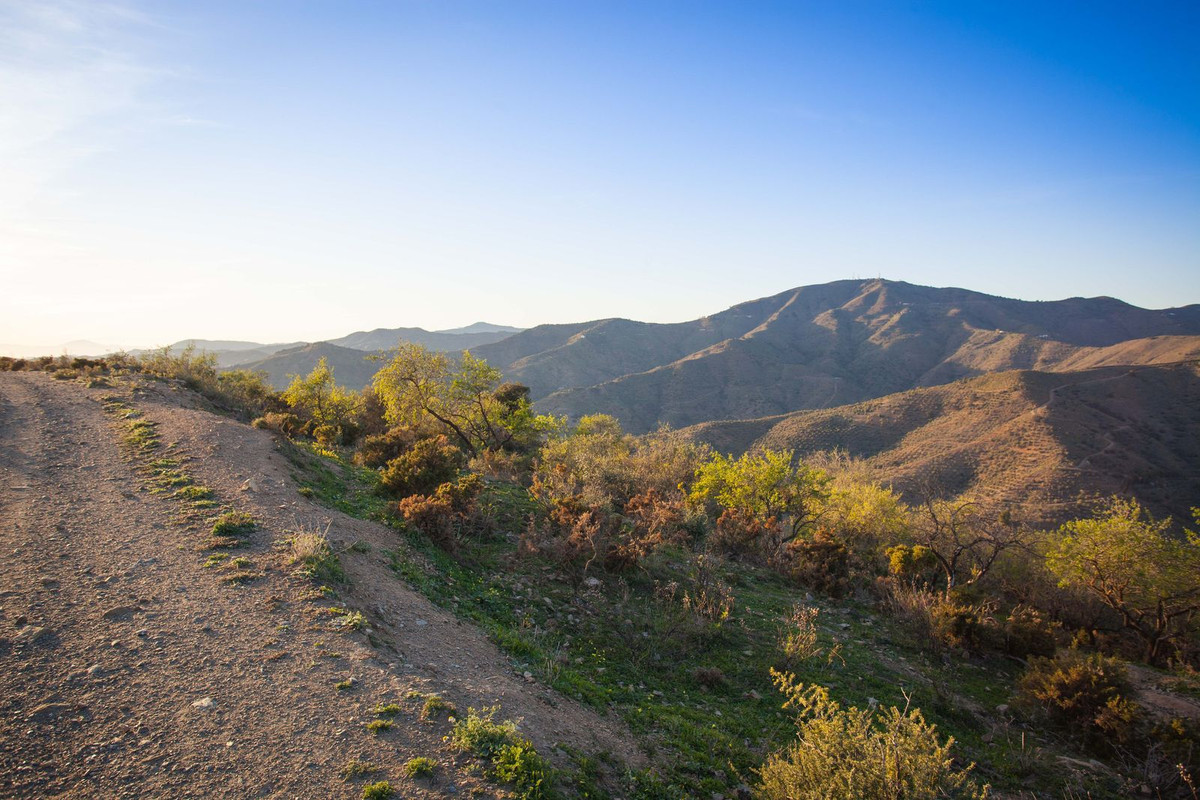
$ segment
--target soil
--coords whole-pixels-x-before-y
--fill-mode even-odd
[[[438,693],[461,711],[498,705],[551,761],[566,765],[565,747],[591,754],[606,753],[630,766],[643,763],[629,731],[614,717],[603,717],[517,674],[512,664],[480,631],[427,602],[392,573],[386,551],[401,546],[395,531],[334,512],[300,496],[276,435],[203,410],[201,401],[181,386],[145,380],[92,388],[37,372],[0,373],[0,743],[0,797],[361,797],[363,782],[388,780],[400,797],[505,796],[505,791],[484,781],[476,759],[451,748],[448,719],[420,720],[421,701],[408,692]],[[180,519],[180,501],[152,492],[100,398],[118,394],[156,424],[165,453],[186,460],[186,470],[214,492],[220,505],[251,513],[261,524],[238,551],[262,577],[240,586],[222,581],[231,571],[204,567],[210,519]],[[295,576],[277,543],[296,530],[326,530],[351,580],[333,601],[321,597],[310,580]],[[392,729],[379,734],[366,731],[377,703],[400,704]],[[432,779],[407,779],[402,765],[416,755],[435,759],[439,765]],[[367,628],[347,631],[327,609],[342,603],[366,615]],[[342,767],[353,759],[374,763],[380,769],[365,778],[343,780]],[[341,691],[334,685],[351,677],[354,686]]]

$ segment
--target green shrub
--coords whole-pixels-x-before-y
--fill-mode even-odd
[[[367,723],[365,727],[370,732],[376,734],[382,733],[392,728],[393,724],[390,720],[382,719],[376,719]]]
[[[347,762],[341,770],[341,777],[345,780],[350,780],[375,773],[379,771],[379,767],[372,763],[354,759]]]
[[[451,735],[451,741],[454,746],[484,759],[488,763],[485,771],[489,778],[511,785],[519,797],[528,800],[537,800],[551,796],[552,771],[547,762],[537,754],[530,741],[518,733],[515,723],[508,721],[497,723],[494,719],[499,707],[491,707],[480,711],[470,708],[466,718],[457,721]]]
[[[423,778],[432,776],[435,771],[438,763],[428,757],[415,757],[406,762],[403,768],[406,776],[412,778]]]
[[[388,800],[396,793],[388,781],[381,781],[379,782],[366,785],[363,790],[363,800]]]
[[[395,508],[405,520],[420,530],[441,548],[448,550],[453,549],[456,536],[475,509],[475,501],[484,487],[478,475],[467,474],[455,481],[442,484],[430,495],[413,495],[403,498]]]
[[[381,434],[369,435],[361,439],[353,460],[360,465],[374,469],[382,468],[390,461],[405,453],[418,441],[419,434],[411,428],[398,425]]]
[[[433,493],[439,486],[454,481],[463,462],[463,454],[459,449],[451,445],[445,436],[440,435],[416,443],[406,452],[388,462],[381,475],[381,490],[396,497],[405,497],[416,494],[427,495]]]
[[[1108,751],[1115,745],[1125,744],[1133,738],[1139,715],[1139,707],[1129,698],[1130,688],[1124,667],[1113,659],[1097,654],[1085,656],[1075,650],[1061,652],[1055,659],[1033,657],[1017,685],[1016,702],[1034,715],[1046,718],[1049,723],[1070,734],[1083,739],[1086,744],[1102,752]]]
[[[841,707],[823,687],[797,684],[793,675],[772,671],[777,685],[788,698],[785,707],[797,711],[797,741],[783,751],[770,756],[760,771],[762,796],[768,800],[930,800],[955,798],[983,800],[989,787],[980,788],[968,778],[973,765],[957,770],[951,753],[953,737],[939,744],[936,727],[926,723],[918,709],[902,711],[893,707],[881,712]]]

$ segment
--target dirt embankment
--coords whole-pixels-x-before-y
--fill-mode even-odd
[[[298,495],[273,435],[196,409],[187,392],[157,383],[132,394],[129,385],[90,389],[38,373],[0,373],[0,741],[0,797],[361,797],[361,781],[343,781],[342,767],[354,758],[380,767],[368,780],[389,780],[402,797],[501,794],[481,781],[471,759],[448,746],[449,721],[420,719],[421,701],[407,694],[437,692],[460,709],[498,705],[544,753],[555,759],[557,742],[635,763],[641,761],[627,729],[515,674],[507,659],[484,636],[410,590],[390,571],[385,550],[399,546],[394,532],[320,507]],[[178,500],[150,492],[100,399],[119,394],[156,425],[163,452],[181,460],[195,481],[211,489],[220,506],[249,512],[261,523],[239,552],[262,577],[243,585],[227,583],[224,568],[206,568],[203,547],[211,522],[181,519]],[[297,528],[324,529],[339,550],[357,541],[367,546],[340,555],[351,582],[333,603],[316,595],[310,582],[292,576],[275,542]],[[365,613],[370,633],[344,631],[324,609],[337,602]],[[391,729],[375,736],[365,729],[378,702],[402,706]],[[405,779],[401,765],[418,755],[440,762],[433,779]],[[352,677],[351,689],[335,688]]]

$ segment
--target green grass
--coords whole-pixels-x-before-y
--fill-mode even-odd
[[[230,511],[220,515],[214,522],[211,532],[214,537],[237,537],[251,533],[258,527],[255,519],[247,513],[239,511]]]
[[[347,762],[343,767],[340,774],[344,780],[351,780],[373,774],[379,771],[379,767],[373,763],[354,759]]]
[[[391,729],[393,724],[390,720],[384,719],[376,719],[366,723],[365,727],[370,732],[374,734],[379,734]]]
[[[432,759],[425,757],[416,757],[407,761],[404,765],[403,769],[406,776],[410,778],[423,778],[432,776],[437,768],[437,762]]]
[[[400,713],[403,709],[399,704],[393,703],[378,703],[374,710],[374,715],[382,717],[393,717]]]

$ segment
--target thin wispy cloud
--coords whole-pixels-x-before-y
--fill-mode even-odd
[[[11,211],[25,204],[40,187],[86,156],[111,146],[130,123],[129,115],[147,111],[140,103],[141,92],[161,74],[137,55],[137,42],[153,25],[139,10],[124,4],[68,1],[30,3],[19,0],[0,0],[0,206]]]

